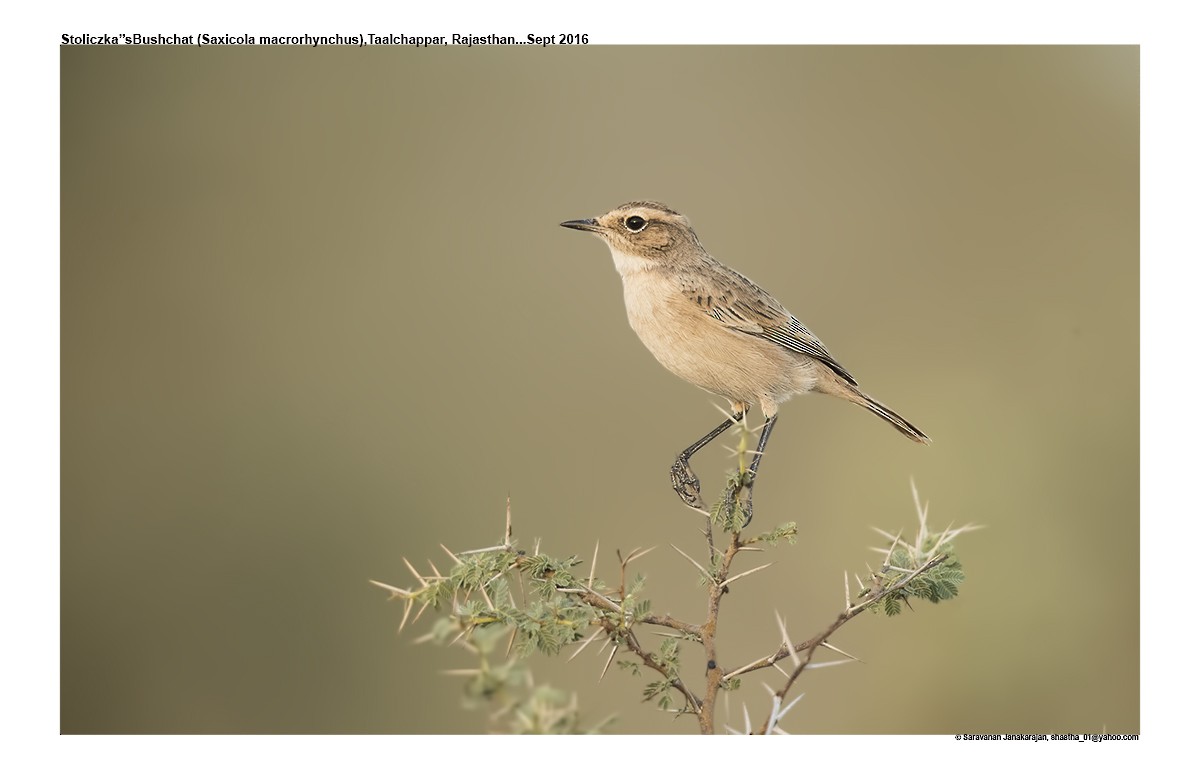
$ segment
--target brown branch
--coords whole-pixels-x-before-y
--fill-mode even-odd
[[[730,530],[730,542],[718,562],[716,552],[712,545],[712,515],[710,511],[707,532],[710,545],[710,564],[715,564],[716,570],[710,575],[708,600],[707,619],[701,628],[700,635],[706,658],[706,671],[704,699],[699,710],[700,734],[711,735],[715,733],[715,719],[716,701],[723,678],[722,670],[717,659],[716,637],[718,617],[722,598],[728,591],[727,582],[733,559],[742,547],[738,530]],[[738,479],[735,487],[729,490],[723,500],[723,505],[731,511],[740,497],[745,480],[746,466],[744,455],[748,445],[748,429],[743,415],[740,441],[738,449]]]
[[[700,729],[702,734],[714,734],[715,703],[722,680],[722,671],[718,664],[716,642],[717,624],[721,600],[728,590],[724,583],[728,576],[732,561],[742,546],[737,532],[733,532],[728,546],[718,562],[716,571],[709,584],[707,619],[704,625],[700,627],[700,638],[705,651],[706,661],[706,681],[704,698],[699,711]]]
[[[605,613],[597,621],[610,639],[624,644],[627,649],[639,657],[644,665],[656,671],[684,697],[688,710],[699,716],[702,705],[696,696],[677,675],[672,675],[667,668],[654,659],[653,655],[642,648],[631,628],[627,627],[626,615],[617,603],[586,585],[581,589],[557,589],[561,593],[575,596],[582,602]],[[638,621],[671,628],[689,635],[701,635],[701,627],[666,616],[649,615]],[[628,563],[632,555],[622,563]]]
[[[618,604],[602,594],[586,586],[582,588],[558,588],[558,592],[579,597],[581,601],[590,606],[612,614],[619,614],[621,610]],[[649,614],[637,621],[645,623],[671,628],[684,634],[695,636],[700,636],[701,626],[676,619],[669,615],[661,615]]]
[[[644,665],[659,673],[669,683],[682,694],[688,706],[694,714],[699,714],[701,705],[697,698],[678,676],[672,675],[667,668],[653,658],[652,654],[642,649],[631,629],[623,629],[606,618],[601,618],[600,623],[610,638],[623,643],[627,648],[641,659]]]
[[[671,628],[683,634],[689,635],[693,637],[699,637],[701,632],[701,626],[689,623],[672,618],[669,614],[660,616],[651,614],[644,617],[640,622]]]
[[[799,653],[802,649],[806,651],[803,658],[796,666],[783,686],[774,693],[773,697],[777,703],[767,721],[759,733],[767,734],[775,727],[772,721],[785,700],[792,686],[811,661],[816,650],[822,644],[848,621],[882,599],[902,589],[917,577],[937,567],[950,557],[946,554],[940,554],[927,561],[921,566],[885,588],[878,580],[866,600],[858,604],[852,604],[840,613],[831,625],[812,638],[789,649],[786,643],[768,663],[758,662],[739,672],[739,674],[772,665],[787,656]]]

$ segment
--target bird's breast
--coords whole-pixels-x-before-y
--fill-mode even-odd
[[[756,401],[764,397],[783,399],[797,392],[804,392],[808,383],[797,371],[804,367],[791,355],[769,342],[724,326],[682,293],[677,282],[660,273],[636,271],[622,274],[628,321],[642,342],[660,363],[674,374],[702,388],[735,401]]]

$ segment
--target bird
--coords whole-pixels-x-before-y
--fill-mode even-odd
[[[898,413],[862,391],[853,375],[829,353],[824,344],[774,297],[741,273],[721,263],[706,251],[687,217],[657,201],[629,201],[598,217],[562,221],[560,226],[589,233],[605,241],[621,279],[629,324],[657,361],[677,376],[730,402],[731,413],[723,422],[681,452],[670,469],[672,487],[686,505],[705,513],[699,480],[688,462],[698,451],[746,415],[756,403],[766,419],[747,474],[745,515],[747,525],[752,515],[751,493],[768,440],[777,420],[779,405],[794,396],[814,391],[846,400],[873,412],[914,442],[930,444],[929,437]]]

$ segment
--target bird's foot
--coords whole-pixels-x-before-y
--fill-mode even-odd
[[[687,460],[681,456],[673,464],[670,472],[672,487],[684,503],[693,508],[704,511],[705,507],[701,498],[700,481],[691,468]]]

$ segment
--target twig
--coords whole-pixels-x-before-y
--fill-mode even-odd
[[[915,571],[906,575],[889,586],[876,588],[863,602],[850,606],[838,615],[832,624],[819,634],[803,643],[803,646],[782,647],[776,654],[775,661],[804,649],[805,654],[802,660],[790,674],[785,684],[775,692],[776,699],[781,703],[785,700],[793,684],[809,665],[817,647],[826,644],[826,640],[842,626],[864,610],[887,596],[900,590],[910,583],[913,579],[940,565],[950,557],[946,554],[940,554],[927,561]],[[760,733],[770,733],[775,726],[769,717]],[[756,667],[752,664],[748,671],[753,671]]]
[[[697,698],[678,676],[674,676],[648,652],[643,649],[631,630],[623,630],[609,620],[602,620],[601,624],[611,639],[616,642],[623,643],[625,647],[639,657],[644,665],[659,673],[673,687],[681,693],[693,713],[699,713],[701,705]],[[611,664],[612,657],[608,660]]]
[[[641,622],[657,625],[674,629],[684,634],[694,637],[698,637],[701,630],[701,626],[678,620],[668,615],[659,615],[651,614],[644,617]]]

